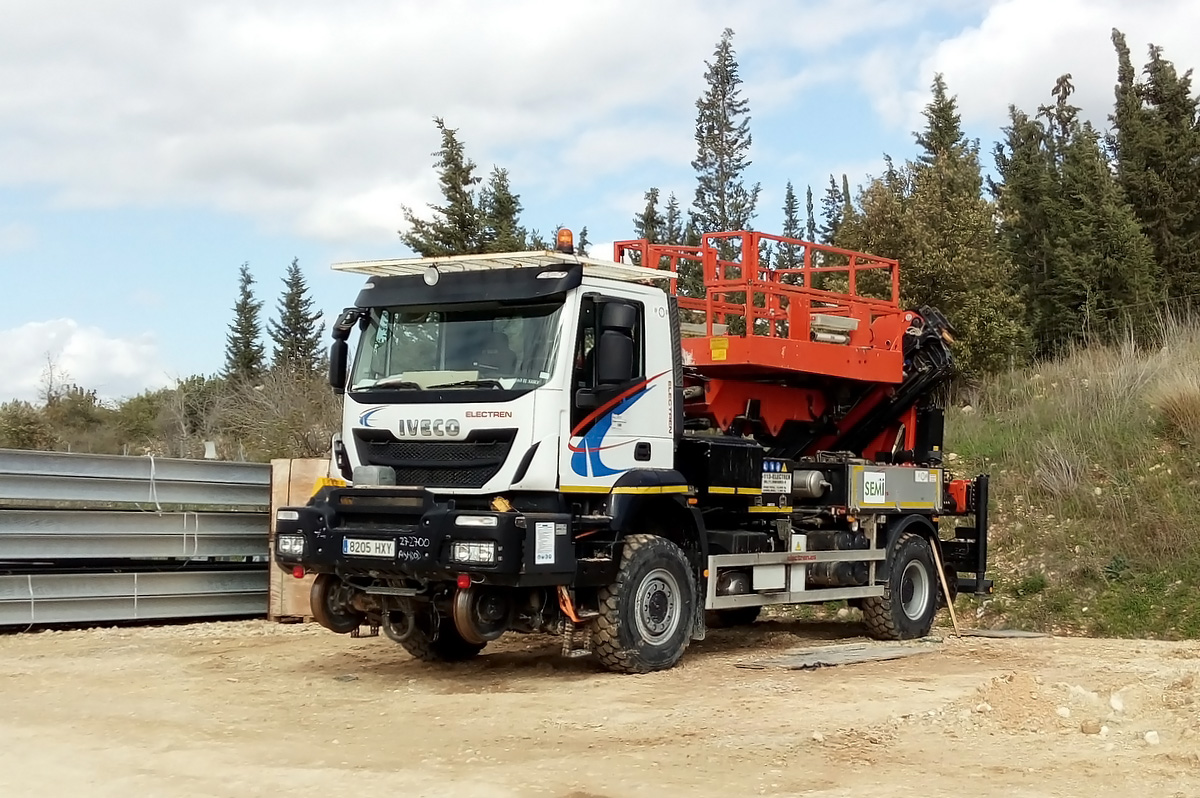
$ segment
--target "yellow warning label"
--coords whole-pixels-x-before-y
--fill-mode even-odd
[[[715,337],[710,340],[710,348],[713,350],[727,350],[729,347],[729,339],[726,337]]]
[[[781,464],[781,471],[785,473],[789,472],[788,471],[788,468],[786,464]]]
[[[725,361],[727,358],[727,350],[713,348],[711,351],[711,359],[714,361]]]

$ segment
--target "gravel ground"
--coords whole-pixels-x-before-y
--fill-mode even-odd
[[[241,622],[0,635],[0,796],[322,796],[548,796],[552,798],[624,798],[628,796],[848,796],[879,795],[1044,797],[1053,796],[1191,798],[1200,794],[1200,644],[1053,638],[1003,640],[947,637],[930,652],[905,659],[800,671],[738,668],[806,645],[855,639],[863,630],[854,624],[765,620],[745,629],[712,631],[671,671],[641,676],[607,675],[591,660],[562,660],[555,639],[507,637],[464,666],[436,667],[415,662],[385,638],[342,638],[313,626]]]

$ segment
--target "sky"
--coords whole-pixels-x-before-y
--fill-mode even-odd
[[[36,398],[48,367],[111,400],[221,369],[240,265],[248,262],[265,320],[274,317],[286,267],[297,258],[327,322],[354,299],[363,278],[330,271],[334,261],[412,256],[399,240],[404,205],[423,215],[438,196],[433,152],[440,146],[434,116],[455,128],[481,175],[504,166],[524,207],[522,222],[541,231],[588,228],[593,254],[611,257],[611,241],[628,237],[648,186],[677,194],[684,209],[692,202],[695,102],[705,89],[704,71],[724,28],[731,27],[754,137],[747,180],[762,183],[755,228],[778,233],[785,183],[812,187],[818,199],[831,174],[848,174],[852,187],[883,171],[883,157],[909,158],[934,73],[941,72],[958,101],[967,135],[980,140],[986,166],[1012,103],[1030,112],[1046,101],[1057,76],[1071,72],[1084,115],[1106,130],[1117,66],[1110,29],[1125,32],[1139,70],[1152,42],[1182,69],[1199,65],[1200,0],[595,0],[591,2],[419,0],[216,0],[175,4],[154,0],[0,0],[0,354],[0,400]]]

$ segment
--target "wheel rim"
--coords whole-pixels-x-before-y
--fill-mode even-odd
[[[350,603],[353,597],[353,589],[343,581],[339,581],[329,589],[326,595],[326,606],[331,615],[346,617],[351,614],[351,607]]]
[[[903,610],[907,618],[914,620],[921,619],[927,610],[930,599],[930,592],[929,588],[931,583],[929,572],[924,563],[918,560],[909,561],[902,574],[901,581],[901,594]]]
[[[681,593],[676,576],[662,568],[651,571],[641,583],[635,597],[636,606],[635,620],[639,636],[648,643],[655,645],[660,644],[672,636],[680,624],[680,609],[679,598]]]

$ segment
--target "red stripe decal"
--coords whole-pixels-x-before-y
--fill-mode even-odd
[[[602,416],[625,399],[634,394],[646,389],[650,383],[669,373],[665,371],[650,378],[637,383],[587,416],[572,430],[571,437],[577,437],[581,435],[581,431],[585,429],[597,419]]]

